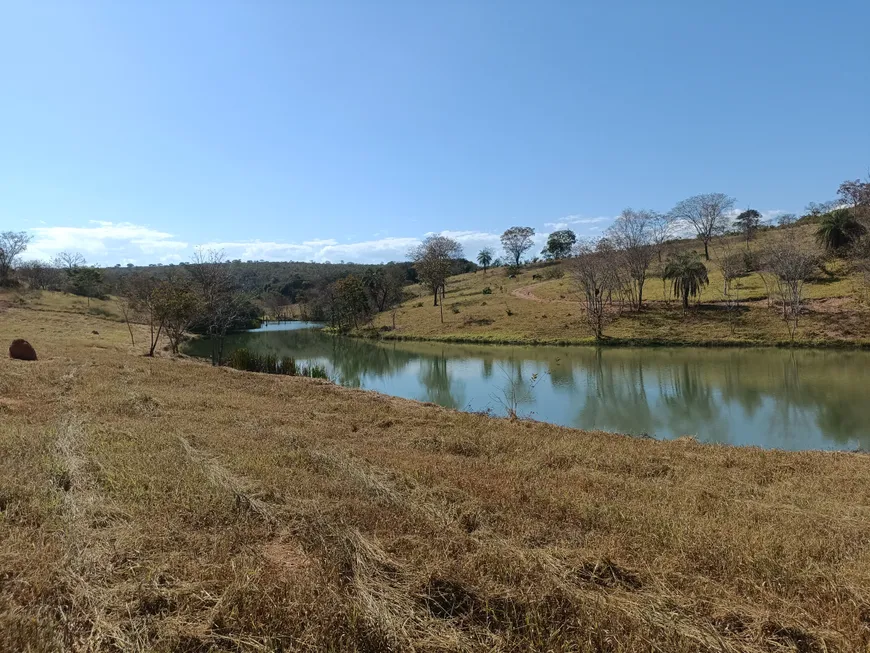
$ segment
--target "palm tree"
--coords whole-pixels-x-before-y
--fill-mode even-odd
[[[688,310],[689,302],[689,297],[699,297],[703,287],[709,284],[707,267],[702,263],[698,254],[693,251],[670,256],[661,278],[671,281],[674,294],[681,296],[684,310]]]
[[[480,251],[477,257],[477,261],[484,269],[484,274],[485,274],[493,259],[493,250],[487,247]]]
[[[851,211],[847,209],[838,209],[825,214],[822,218],[816,233],[816,238],[819,244],[829,251],[838,251],[849,245],[867,232],[866,228],[854,218]]]

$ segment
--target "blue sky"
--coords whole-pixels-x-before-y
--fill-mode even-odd
[[[626,206],[665,211],[687,195],[722,191],[759,210],[797,212],[808,202],[832,199],[841,180],[864,176],[870,167],[868,1],[646,2],[299,2],[281,1],[0,2],[0,229],[32,230],[31,257],[75,249],[98,264],[186,261],[196,246],[221,247],[231,258],[376,261],[398,259],[426,233],[445,232],[461,240],[469,257],[512,224],[532,225],[542,235],[563,224],[592,237]]]

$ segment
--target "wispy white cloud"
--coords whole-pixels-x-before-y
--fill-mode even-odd
[[[318,253],[314,260],[329,260],[333,262],[340,260],[367,262],[383,262],[393,260],[407,260],[409,250],[421,242],[419,238],[405,237],[387,237],[379,239],[352,243],[329,245],[322,248]]]
[[[307,254],[316,249],[308,245],[270,241],[254,240],[250,241],[212,241],[198,244],[197,249],[221,251],[231,258],[252,259],[257,260],[261,259],[270,260],[286,260],[293,257],[305,259]]]
[[[553,231],[567,229],[571,228],[575,230],[583,230],[582,225],[592,225],[613,220],[613,218],[604,216],[594,217],[585,217],[576,214],[566,216],[556,221],[543,223],[546,229]]]
[[[153,229],[149,227],[126,222],[116,222],[91,220],[86,227],[36,227],[29,229],[34,239],[26,253],[29,258],[48,259],[62,251],[73,251],[82,253],[86,257],[95,257],[100,260],[105,259],[110,252],[115,260],[125,255],[131,257],[137,255],[154,255],[168,250],[179,251],[188,248],[188,243],[176,239],[173,234]]]
[[[278,240],[218,240],[200,243],[187,243],[172,233],[129,222],[91,221],[81,227],[39,226],[29,229],[34,238],[26,254],[27,258],[49,259],[61,251],[81,252],[91,263],[104,264],[124,263],[179,262],[190,259],[196,248],[222,250],[230,259],[283,261],[296,260],[331,261],[350,261],[362,263],[375,263],[407,259],[409,250],[418,245],[425,237],[437,234],[452,238],[460,243],[467,258],[473,259],[482,248],[491,247],[501,256],[501,233],[481,230],[447,230],[406,237],[382,236],[360,241],[346,235],[341,236],[342,241],[332,237],[312,238],[298,242]],[[605,216],[590,217],[574,214],[544,224],[534,237],[535,247],[528,253],[535,256],[553,230],[572,228],[579,236],[596,237],[613,219]],[[785,212],[779,209],[760,211],[765,221],[771,221]]]
[[[374,240],[346,243],[339,243],[333,239],[313,239],[300,243],[265,241],[256,240],[252,241],[207,242],[197,246],[207,250],[223,251],[230,259],[239,258],[245,260],[295,260],[336,261],[343,260],[359,262],[381,262],[406,259],[408,250],[419,243],[421,239],[388,237]]]

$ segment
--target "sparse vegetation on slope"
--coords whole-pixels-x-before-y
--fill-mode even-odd
[[[870,473],[865,455],[766,451],[647,440],[467,414],[305,379],[240,372],[181,359],[143,357],[144,327],[134,326],[139,347],[133,347],[125,324],[80,314],[8,308],[0,316],[0,342],[26,336],[39,352],[39,362],[0,361],[0,650],[58,651],[63,650],[319,650],[852,651],[867,648],[870,586]]]
[[[643,310],[632,309],[638,298],[609,291],[610,279],[601,280],[607,313],[601,342],[615,344],[732,345],[867,346],[870,342],[870,311],[867,304],[868,276],[857,260],[817,256],[818,264],[810,265],[808,278],[801,282],[799,313],[784,312],[773,267],[764,257],[777,250],[786,234],[804,258],[815,245],[816,225],[807,221],[783,230],[762,230],[748,243],[743,235],[714,238],[709,243],[710,261],[705,263],[709,282],[685,312],[669,281],[661,279],[670,253],[703,252],[698,241],[673,241],[660,260],[653,258],[643,288]],[[595,332],[587,318],[587,303],[576,270],[572,270],[573,258],[563,262],[529,266],[511,279],[502,268],[450,277],[446,284],[446,302],[461,309],[458,314],[445,313],[443,325],[437,309],[419,301],[424,291],[410,287],[413,296],[400,307],[392,330],[392,316],[383,313],[375,318],[373,331],[365,332],[387,338],[477,342],[582,344],[593,342]],[[597,273],[608,274],[618,260],[609,261],[606,249],[592,267]],[[800,317],[792,339],[793,314]]]

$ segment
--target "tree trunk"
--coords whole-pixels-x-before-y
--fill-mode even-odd
[[[444,320],[443,319],[443,300],[440,306],[440,320],[443,325]]]
[[[704,244],[705,258],[708,262],[710,259],[708,248],[708,241],[706,240],[705,239]]]
[[[689,307],[689,295],[688,291],[684,291],[683,294],[683,305],[684,311],[687,311]]]
[[[437,287],[434,291],[434,301],[433,306],[437,306],[439,305],[438,298],[438,291]]]
[[[152,338],[151,346],[150,347],[149,356],[154,357],[154,352],[158,343],[163,324],[161,323],[159,326],[155,337]],[[153,329],[152,332],[153,334]]]

